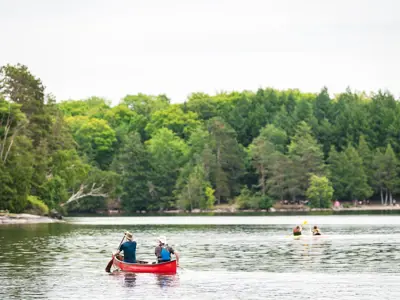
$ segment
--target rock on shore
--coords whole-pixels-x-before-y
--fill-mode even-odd
[[[47,223],[55,223],[64,222],[64,221],[48,217],[29,214],[0,214],[0,224],[26,224]]]

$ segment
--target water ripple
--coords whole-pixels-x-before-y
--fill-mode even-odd
[[[400,292],[398,266],[400,262],[400,224],[399,220],[383,227],[375,226],[380,222],[385,223],[380,216],[367,223],[362,216],[359,224],[350,226],[336,218],[336,224],[332,224],[332,218],[318,217],[326,237],[320,238],[303,237],[299,241],[287,236],[292,226],[285,225],[286,220],[272,224],[257,224],[237,225],[249,221],[235,221],[233,225],[151,225],[137,224],[137,218],[120,224],[121,218],[114,218],[116,224],[104,225],[103,220],[96,226],[93,220],[77,219],[76,225],[64,224],[43,224],[24,226],[0,226],[0,299],[109,299],[122,298],[153,299],[157,298],[180,299],[292,299],[320,299],[396,299]],[[174,276],[157,276],[153,274],[126,274],[118,272],[109,275],[103,271],[125,230],[132,231],[138,243],[137,254],[138,259],[154,261],[154,248],[158,234],[166,234],[170,244],[180,253],[182,269]]]

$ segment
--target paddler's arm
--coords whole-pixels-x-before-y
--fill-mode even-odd
[[[158,258],[160,256],[161,248],[162,247],[158,246],[155,248],[155,256]]]
[[[179,253],[176,251],[174,251],[175,257],[176,257],[177,265],[178,267],[179,265]]]
[[[122,250],[123,246],[123,244],[121,244],[119,248],[114,254],[114,256],[116,256],[120,254]]]
[[[179,265],[179,253],[176,251],[171,247],[168,248],[170,249],[168,249],[170,253],[175,255],[177,264],[178,267]]]

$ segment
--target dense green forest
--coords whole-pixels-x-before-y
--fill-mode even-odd
[[[399,182],[398,156],[400,152],[400,104],[387,90],[369,94],[353,92],[349,89],[331,98],[326,87],[316,94],[292,90],[260,89],[253,91],[222,93],[212,96],[201,93],[193,93],[182,103],[172,105],[166,95],[126,95],[116,106],[98,96],[82,100],[57,101],[51,94],[46,93],[43,83],[23,65],[5,65],[0,70],[0,208],[16,212],[32,209],[41,209],[43,213],[52,208],[68,211],[92,211],[105,207],[107,201],[118,199],[127,213],[139,210],[154,211],[180,208],[189,210],[197,208],[208,209],[218,204],[235,202],[240,208],[264,209],[270,207],[274,201],[308,199],[313,207],[330,207],[332,200],[361,200],[375,197],[385,204],[391,204]]]

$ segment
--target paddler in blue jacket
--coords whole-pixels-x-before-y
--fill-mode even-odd
[[[115,254],[116,257],[122,250],[124,254],[124,262],[131,263],[136,263],[136,248],[137,244],[136,241],[133,241],[133,235],[129,232],[125,232],[125,237],[127,241],[122,244],[121,244],[119,249]]]
[[[165,236],[160,236],[158,239],[158,246],[156,246],[155,251],[155,255],[157,258],[157,262],[159,263],[171,261],[171,254],[174,254],[176,258],[177,266],[179,266],[179,254],[171,247],[167,245],[166,238]]]

